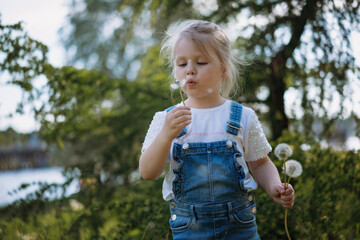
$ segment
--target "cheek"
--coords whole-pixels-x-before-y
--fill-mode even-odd
[[[179,68],[175,68],[174,74],[175,72],[175,77],[178,79],[182,77],[184,73],[183,72],[185,71],[181,71],[183,70]]]

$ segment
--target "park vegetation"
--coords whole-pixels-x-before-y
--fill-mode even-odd
[[[64,173],[68,180],[64,185],[42,184],[38,191],[21,200],[0,209],[0,239],[171,239],[169,223],[168,203],[162,200],[161,193],[162,176],[154,181],[146,182],[140,178],[137,169],[141,146],[153,114],[181,101],[178,94],[170,92],[169,71],[159,56],[161,33],[172,21],[187,18],[198,18],[215,21],[235,33],[234,48],[245,56],[242,77],[244,91],[234,94],[233,99],[254,108],[270,130],[269,137],[272,148],[285,141],[294,149],[293,157],[303,165],[303,174],[292,182],[296,190],[296,204],[287,217],[292,239],[360,239],[360,152],[323,146],[319,141],[332,139],[336,119],[352,116],[357,123],[355,131],[359,130],[359,118],[354,109],[344,104],[351,75],[359,77],[349,39],[350,29],[360,26],[359,4],[355,1],[217,1],[211,9],[189,1],[173,1],[139,0],[135,1],[73,1],[68,19],[71,27],[63,30],[64,45],[72,50],[68,66],[55,67],[47,62],[47,47],[27,35],[21,24],[3,25],[0,18],[0,50],[4,57],[0,68],[11,76],[7,83],[20,86],[26,94],[18,109],[20,113],[25,105],[32,107],[35,118],[42,124],[38,134],[47,144],[51,162],[64,167]],[[260,236],[264,239],[286,239],[283,223],[283,209],[274,203],[260,188],[256,193],[258,213],[257,220]],[[66,188],[74,179],[81,183],[80,191],[74,195],[51,200],[46,197],[46,192]],[[286,113],[284,95],[294,89],[300,97],[297,106],[301,114],[291,111]],[[329,115],[327,109],[334,95],[340,96],[341,102],[338,112]],[[250,19],[247,26],[241,31],[234,27],[242,15]],[[320,133],[312,131],[313,122],[320,118],[323,127]],[[39,77],[46,77],[46,85],[39,89],[33,83]],[[281,164],[272,153],[270,156],[281,172]],[[104,32],[104,26],[114,26],[108,32]],[[315,89],[318,94],[314,97],[309,88]],[[335,25],[337,36],[331,31]],[[21,185],[17,192],[28,186]]]

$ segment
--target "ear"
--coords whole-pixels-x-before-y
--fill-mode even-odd
[[[226,69],[223,69],[222,78],[224,79],[228,78],[228,75]]]

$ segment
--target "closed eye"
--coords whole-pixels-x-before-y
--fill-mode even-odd
[[[207,62],[199,62],[196,64],[201,65],[205,65],[209,63]],[[182,63],[184,64],[178,64],[179,67],[186,67],[187,65],[187,63]]]

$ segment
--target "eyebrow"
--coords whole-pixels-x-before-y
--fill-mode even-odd
[[[208,57],[203,54],[198,54],[194,56],[196,58],[194,59],[203,58],[208,59]],[[179,55],[181,56],[175,56],[175,61],[186,59],[188,58],[184,56]]]

